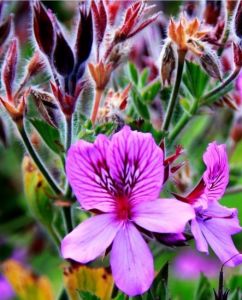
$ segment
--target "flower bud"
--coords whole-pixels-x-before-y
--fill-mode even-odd
[[[93,40],[93,27],[91,10],[90,9],[87,13],[87,9],[84,3],[80,6],[80,17],[77,34],[76,41],[76,62],[77,66],[79,66],[88,59],[89,56],[91,52]]]
[[[27,67],[27,77],[29,78],[33,77],[37,75],[42,71],[43,71],[45,67],[45,63],[41,56],[40,57],[40,53],[36,51],[33,56],[30,60]]]
[[[218,57],[217,57],[216,53],[206,47],[200,57],[200,62],[205,71],[212,77],[220,80],[221,82],[222,78],[221,69]]]
[[[161,69],[160,74],[161,72],[161,79],[164,86],[166,82],[170,85],[173,71],[174,71],[176,62],[175,57],[175,53],[173,48],[171,42],[165,44],[161,53]]]
[[[107,24],[107,16],[103,0],[99,0],[98,6],[95,1],[93,1],[91,2],[91,6],[94,18],[95,29],[96,33],[96,41],[98,45],[100,45],[103,39],[105,32]]]
[[[11,30],[12,16],[11,14],[6,20],[6,21],[1,24],[0,27],[0,47],[4,44],[8,37]]]
[[[14,38],[11,43],[9,47],[5,58],[4,63],[2,74],[2,79],[5,86],[5,88],[8,100],[11,102],[13,101],[13,86],[16,73],[17,63],[18,49],[17,40],[18,39]]]
[[[33,14],[33,25],[35,38],[39,47],[42,52],[50,58],[51,58],[54,50],[55,40],[55,33],[52,21],[48,13],[44,7],[41,3],[37,1],[34,5]]]
[[[69,45],[60,30],[59,32],[58,30],[56,40],[56,44],[53,57],[54,65],[58,73],[63,76],[67,76],[71,74],[73,70],[74,66],[74,55]]]

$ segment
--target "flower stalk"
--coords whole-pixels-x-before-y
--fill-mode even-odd
[[[241,68],[238,66],[236,66],[233,72],[229,75],[225,81],[224,81],[219,85],[203,96],[201,102],[202,105],[211,104],[211,103],[208,99],[212,97],[221,91],[225,88],[239,75],[240,71]]]
[[[176,104],[180,85],[181,82],[184,65],[186,53],[186,50],[178,50],[178,64],[175,82],[173,90],[169,101],[167,111],[164,120],[162,130],[164,131],[168,131],[169,127],[172,117]]]
[[[92,107],[91,120],[92,124],[94,125],[96,121],[98,113],[98,111],[102,97],[103,93],[103,90],[101,89],[96,88],[95,91],[95,96],[93,108]]]
[[[24,123],[22,122],[20,123],[16,123],[17,127],[21,137],[26,149],[36,165],[49,184],[50,186],[56,194],[60,195],[62,194],[62,190],[60,189],[55,181],[45,166],[36,152],[33,147],[29,139],[25,129],[24,127]]]

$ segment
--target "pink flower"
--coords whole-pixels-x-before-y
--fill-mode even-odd
[[[141,228],[158,233],[182,233],[188,220],[194,218],[193,209],[188,205],[174,199],[158,199],[164,176],[163,151],[155,144],[154,140],[150,134],[132,131],[126,125],[122,130],[112,136],[111,141],[105,135],[99,135],[94,144],[81,140],[71,147],[68,153],[66,167],[68,179],[79,202],[84,209],[97,212],[97,214],[82,223],[62,240],[62,254],[65,259],[69,258],[84,264],[93,260],[104,253],[111,245],[110,262],[114,279],[117,286],[128,295],[132,296],[143,293],[149,289],[154,277],[153,257],[143,237]]]
[[[231,236],[241,231],[241,228],[238,223],[237,210],[233,208],[232,209],[219,205],[218,200],[224,195],[229,179],[229,168],[225,145],[218,145],[214,142],[208,145],[208,147],[202,158],[207,168],[203,175],[203,176],[196,188],[186,197],[176,197],[183,201],[191,204],[194,208],[197,217],[191,221],[191,230],[195,239],[197,249],[202,252],[208,253],[208,244],[209,244],[222,263],[226,263],[227,266],[236,266],[242,262],[242,256],[238,251],[234,245]]]

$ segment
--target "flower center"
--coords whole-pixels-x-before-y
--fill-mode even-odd
[[[122,220],[126,220],[130,219],[130,213],[131,209],[129,201],[127,197],[125,196],[118,196],[116,199],[116,211],[118,219]]]

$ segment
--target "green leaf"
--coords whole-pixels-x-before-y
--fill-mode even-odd
[[[150,119],[150,116],[149,111],[147,106],[142,102],[141,97],[137,91],[133,90],[132,90],[131,94],[133,102],[134,105],[137,112],[143,119],[148,120]]]
[[[194,300],[212,300],[213,298],[213,294],[211,286],[207,278],[202,274],[201,275],[198,284],[195,294]]]
[[[149,74],[149,69],[147,68],[145,68],[142,72],[139,79],[139,84],[141,88],[145,87],[146,83],[147,85]]]
[[[131,80],[134,84],[136,87],[138,84],[139,79],[138,72],[138,71],[135,65],[136,64],[134,64],[130,62],[128,65],[129,76]]]
[[[99,300],[101,299],[92,293],[87,291],[79,291],[79,294],[82,300]]]
[[[49,125],[49,124],[42,120],[33,118],[28,119],[35,128],[37,130],[41,137],[49,148],[54,152],[58,154],[62,154],[64,152],[64,148],[61,142],[59,130],[55,128]]]
[[[96,135],[99,134],[111,135],[114,130],[116,126],[116,124],[111,122],[107,122],[109,123],[104,123],[97,126],[96,125],[95,131]]]
[[[183,82],[186,88],[193,97],[197,99],[200,99],[206,90],[209,79],[209,76],[203,71],[199,65],[192,62],[190,62],[186,61],[186,70],[183,76]]]
[[[147,295],[147,300],[159,299],[160,300],[165,300],[169,299],[168,292],[168,263],[166,263],[162,269],[159,272],[155,278],[155,279]]]
[[[126,296],[122,293],[120,293],[112,300],[125,300]]]
[[[242,296],[242,293],[240,288],[237,289],[233,291],[233,292],[229,294],[228,300],[241,300]]]
[[[151,103],[153,101],[160,91],[161,87],[161,83],[158,81],[155,82],[146,87],[143,93],[142,92],[142,97],[145,103]]]
[[[180,105],[182,106],[183,110],[185,110],[187,112],[191,111],[190,110],[190,103],[187,98],[181,98],[180,101]]]

